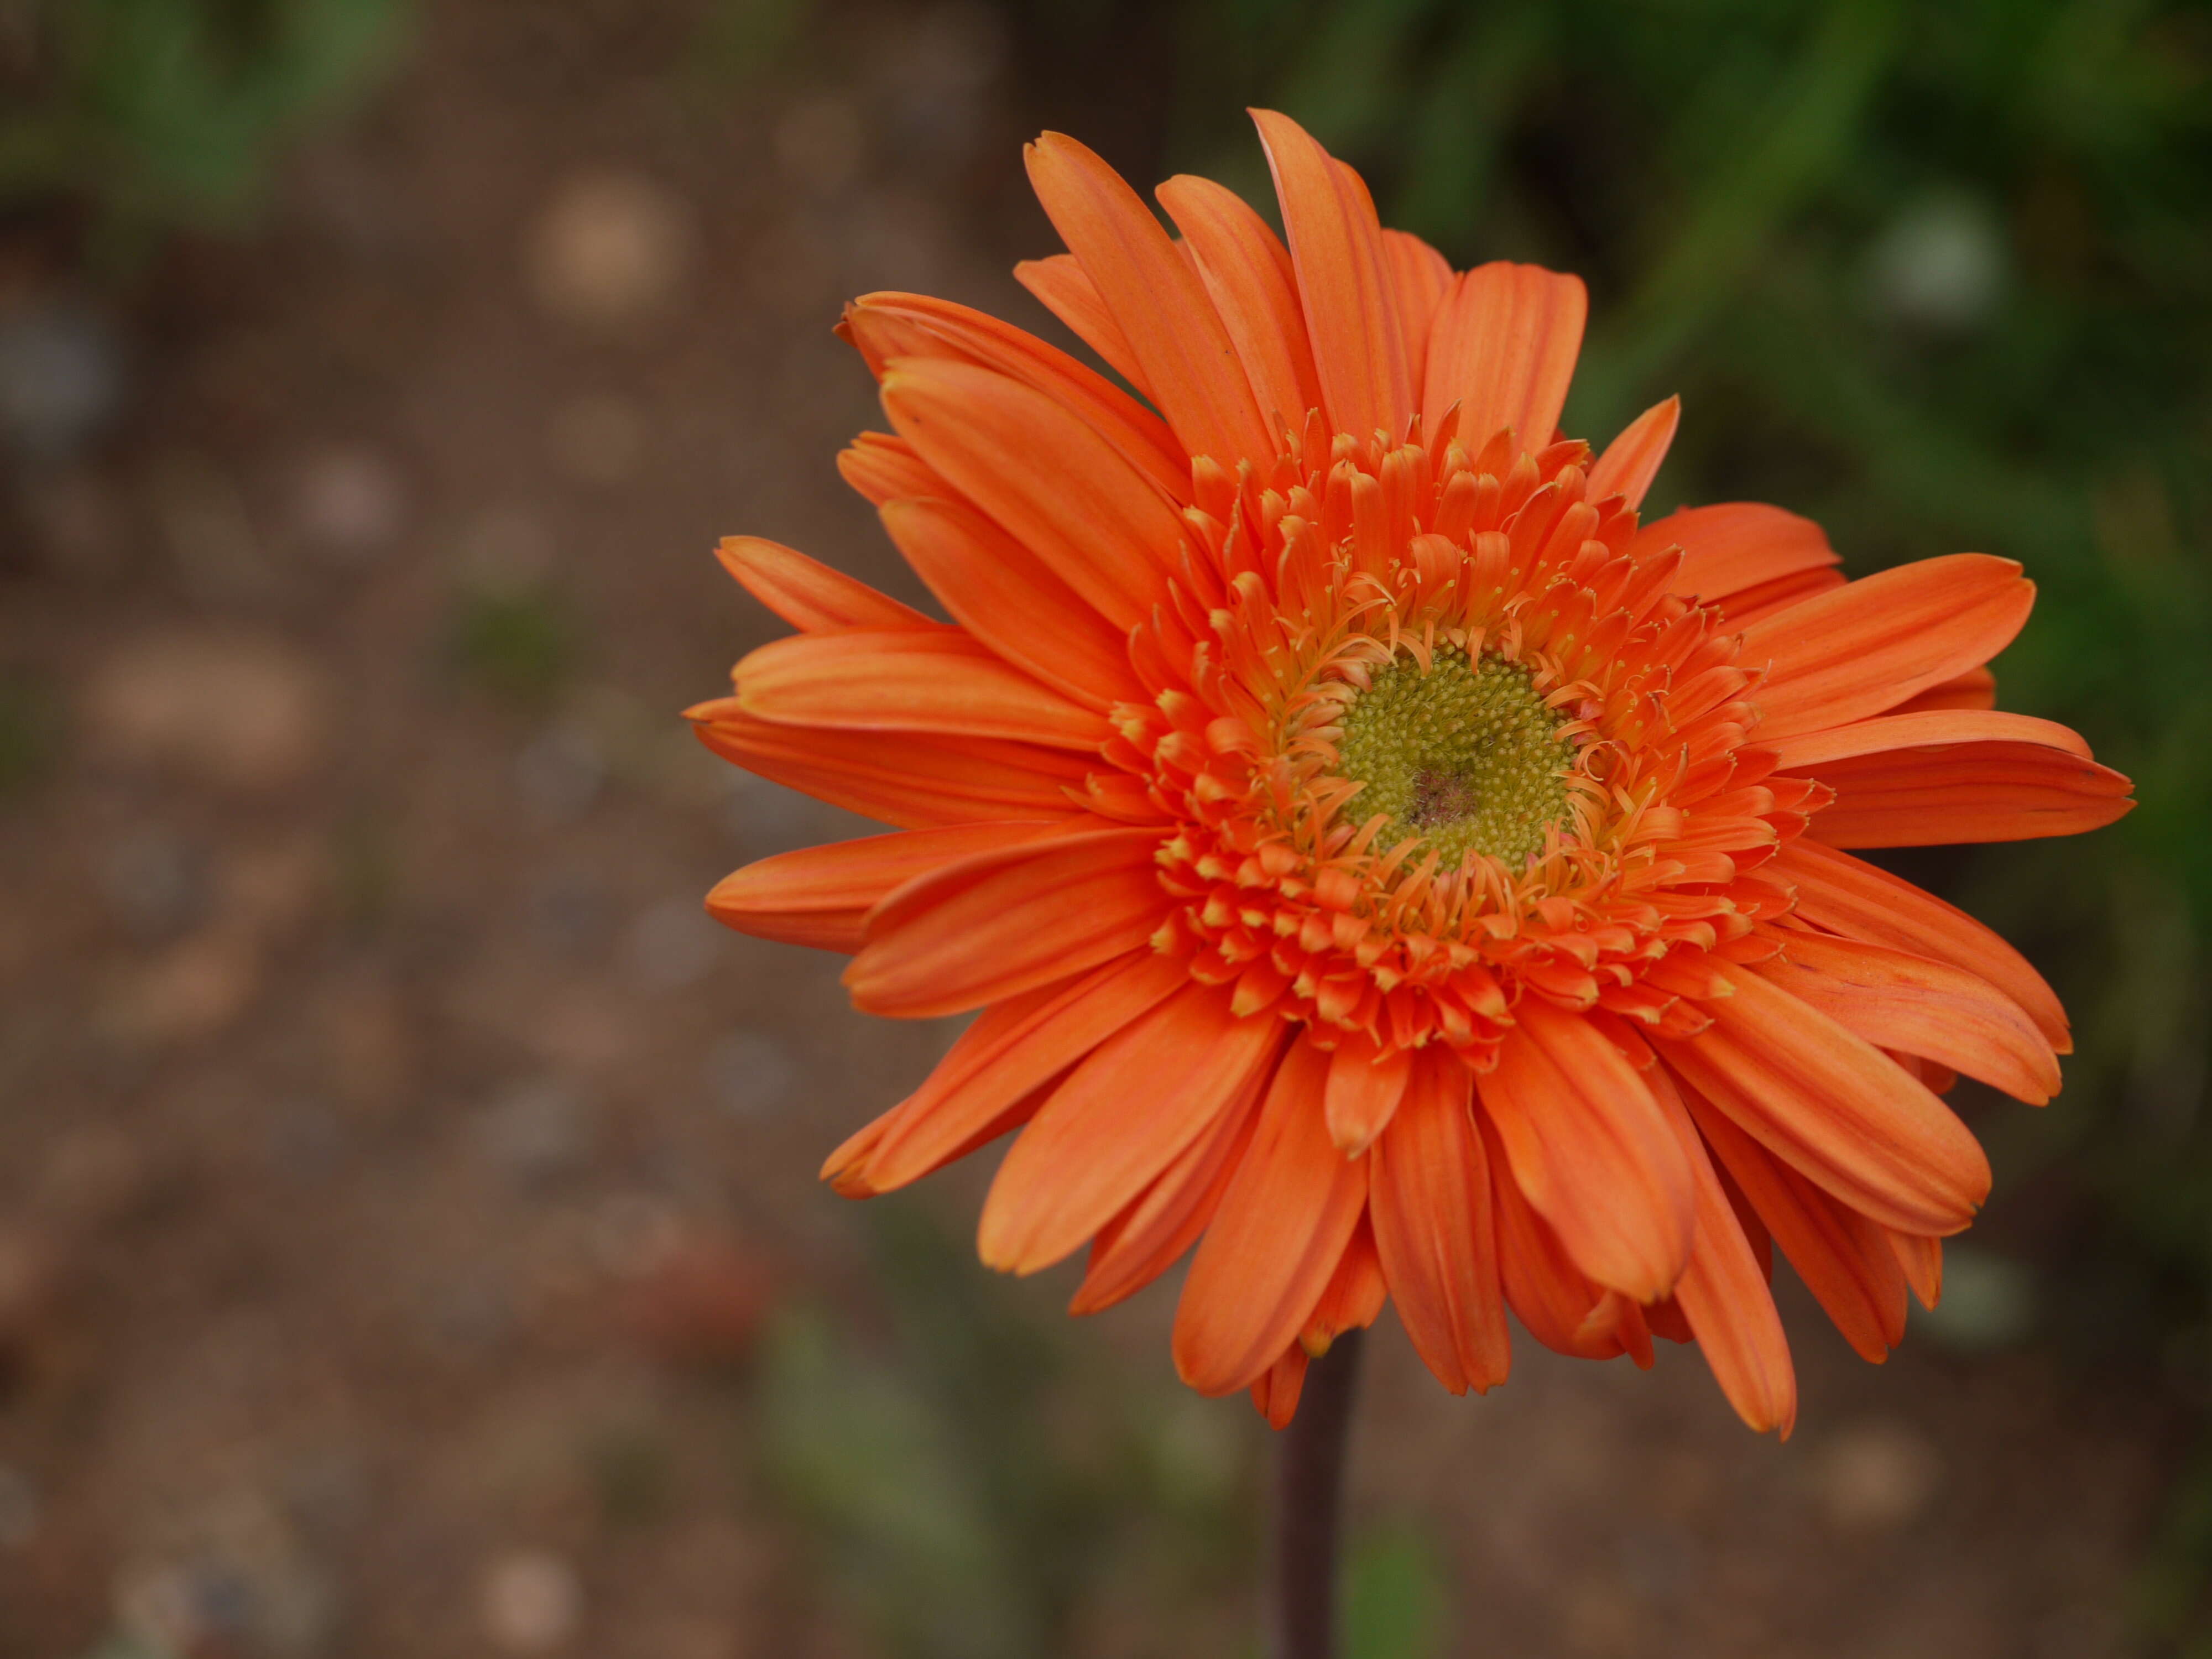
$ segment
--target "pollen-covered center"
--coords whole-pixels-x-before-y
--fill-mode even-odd
[[[1563,719],[1545,705],[1525,667],[1490,653],[1473,660],[1458,647],[1439,646],[1426,668],[1406,652],[1372,673],[1370,686],[1354,696],[1343,714],[1337,771],[1365,785],[1346,811],[1358,823],[1382,812],[1403,835],[1417,836],[1451,869],[1470,851],[1518,866],[1543,848],[1546,830],[1566,818],[1571,746],[1558,735]],[[1386,833],[1376,845],[1380,851],[1403,837]]]

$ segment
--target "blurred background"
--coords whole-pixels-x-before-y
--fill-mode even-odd
[[[1046,125],[1083,137],[1140,184],[1196,169],[1266,196],[1244,103],[1283,106],[1369,173],[1385,212],[1454,257],[1536,258],[1587,276],[1594,323],[1566,426],[1597,439],[1670,392],[1687,414],[1651,505],[1752,496],[1820,518],[1856,573],[1965,547],[2024,560],[2043,602],[1999,670],[2004,706],[2071,721],[2140,784],[2141,810],[2095,837],[1905,860],[2029,948],[2075,1010],[2081,1048],[2046,1112],[1960,1095],[1999,1171],[1987,1222],[1950,1255],[1948,1298],[1885,1368],[1864,1367],[1785,1281],[1806,1398],[1788,1446],[1751,1437],[1685,1351],[1646,1376],[1518,1348],[1514,1382],[1485,1401],[1442,1395],[1385,1318],[1356,1433],[1348,1615],[1352,1659],[1565,1656],[2050,1659],[2212,1655],[2212,1127],[2204,1115],[2212,842],[2212,9],[2154,0],[0,0],[0,1626],[5,1659],[514,1655],[1000,1659],[1249,1654],[1267,1434],[1246,1404],[1188,1396],[1167,1359],[1171,1285],[1079,1327],[1060,1315],[1072,1278],[1000,1283],[973,1262],[974,1170],[860,1207],[814,1185],[822,1153],[919,1079],[948,1033],[852,1015],[830,957],[721,933],[700,911],[705,888],[738,862],[861,826],[711,760],[677,717],[776,628],[713,564],[719,534],[763,532],[918,599],[832,457],[875,413],[865,370],[828,332],[844,295],[883,287],[943,293],[1061,337],[1007,270],[1057,246],[1024,186],[1018,143]]]

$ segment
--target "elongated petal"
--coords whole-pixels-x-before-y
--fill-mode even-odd
[[[1077,414],[1170,499],[1187,505],[1191,488],[1188,460],[1173,434],[1158,416],[1088,367],[1029,333],[979,311],[927,295],[879,292],[863,296],[847,306],[845,326],[861,347],[879,379],[890,360],[910,357],[944,357],[985,367],[1036,390]]]
[[[1381,234],[1391,278],[1411,386],[1409,389],[1413,408],[1420,409],[1429,338],[1436,319],[1456,278],[1446,257],[1420,238],[1405,232],[1385,228]]]
[[[1991,1085],[2033,1105],[2045,1104],[2061,1086],[2058,1058],[2026,1012],[1995,987],[1965,969],[1903,951],[1808,932],[1788,934],[1783,955],[1765,969],[1775,984],[1881,1047],[1929,1059]]]
[[[1837,761],[1903,750],[1940,747],[1960,743],[2013,742],[2051,749],[2087,761],[2090,757],[2089,746],[2077,733],[2059,723],[2021,714],[1988,710],[1941,709],[1874,716],[1839,726],[1760,741],[1777,753],[1777,769],[1819,774],[1824,766]]]
[[[1816,815],[1808,833],[1831,847],[1866,848],[2013,841],[2081,833],[2115,822],[2134,808],[2127,777],[2064,749],[2029,743],[1992,741],[1937,745],[1825,763],[1807,769],[1835,792],[1836,800]]]
[[[1522,451],[1538,453],[1552,441],[1577,360],[1587,313],[1587,294],[1580,278],[1533,266],[1494,261],[1463,274],[1441,307],[1431,329],[1423,389],[1423,422],[1431,429],[1453,403],[1461,404],[1459,434],[1472,450],[1507,427],[1516,431]]]
[[[1200,1393],[1218,1395],[1249,1387],[1301,1331],[1338,1265],[1366,1201],[1366,1170],[1337,1149],[1328,1136],[1322,1108],[1328,1056],[1301,1039],[1286,1052],[1261,1108],[1259,1127],[1193,1260],[1178,1307],[1172,1347],[1179,1376]]]
[[[1938,710],[1994,710],[1996,690],[1995,674],[1986,667],[1974,669],[1917,694],[1892,711],[1899,714]]]
[[[1754,623],[1746,629],[1741,659],[1746,667],[1766,666],[1769,677],[1757,695],[1765,739],[1841,725],[1881,713],[1918,692],[1985,663],[2013,641],[2032,610],[2035,591],[2013,561],[1969,552],[1923,560],[1860,580]]]
[[[1642,525],[1631,545],[1632,556],[1642,558],[1679,546],[1684,559],[1668,586],[1671,592],[1711,605],[1774,581],[1822,572],[1840,562],[1822,529],[1813,521],[1764,503],[1726,503],[1685,509]]]
[[[1289,252],[1256,211],[1232,191],[1207,179],[1182,174],[1160,185],[1156,193],[1182,234],[1218,314],[1227,330],[1269,434],[1297,429],[1306,411],[1322,406],[1322,396]]]
[[[1143,949],[1064,980],[1054,981],[990,1006],[964,1030],[921,1086],[887,1115],[885,1128],[872,1145],[860,1172],[870,1192],[886,1192],[909,1183],[959,1156],[981,1139],[991,1138],[1009,1111],[1105,1040],[1189,982],[1181,964]]]
[[[1230,1015],[1226,993],[1193,983],[1123,1029],[1082,1060],[1020,1136],[1002,1164],[984,1206],[979,1237],[981,1258],[993,1267],[1027,1274],[1054,1264],[1083,1244],[1237,1103],[1254,1075],[1274,1065],[1285,1027],[1268,1016],[1239,1021]]]
[[[1675,1291],[1675,1300],[1723,1393],[1747,1423],[1759,1432],[1776,1429],[1787,1440],[1796,1419],[1797,1391],[1790,1348],[1765,1275],[1703,1139],[1671,1078],[1663,1066],[1652,1069],[1651,1087],[1692,1170],[1696,1195],[1695,1237],[1691,1258]]]
[[[1422,1051],[1406,1095],[1368,1156],[1370,1212],[1384,1275],[1409,1338],[1429,1369],[1454,1394],[1486,1390],[1506,1379],[1510,1364],[1488,1159],[1472,1112],[1473,1075],[1457,1058],[1433,1048]]]
[[[1129,665],[1126,641],[1038,557],[975,510],[959,501],[925,499],[886,502],[879,510],[885,527],[903,556],[957,620],[1000,659],[1080,705],[1102,711],[1121,701],[1143,698],[1143,690]]]
[[[1940,1304],[1942,1284],[1942,1240],[1889,1231],[1888,1240],[1916,1298],[1930,1312]]]
[[[1378,428],[1401,438],[1416,408],[1390,260],[1370,199],[1317,143],[1291,119],[1273,111],[1254,110],[1281,209],[1326,413],[1334,429],[1364,440]]]
[[[1114,828],[973,857],[895,890],[870,915],[866,942],[843,976],[854,1004],[865,1011],[903,1018],[927,1018],[961,1012],[1112,959],[1146,942],[1160,924],[1166,903],[1155,874],[1156,830]]]
[[[757,718],[788,724],[847,730],[907,731],[1029,742],[1094,752],[1111,732],[1102,715],[1053,690],[955,629],[919,630],[838,629],[789,637],[762,647],[740,660],[734,672],[738,704]]]
[[[1641,1302],[1652,1301],[1670,1292],[1689,1255],[1694,1214],[1689,1168],[1643,1080],[1612,1042],[1587,1021],[1529,996],[1522,1000],[1494,1070],[1480,1079],[1480,1097],[1506,1150],[1515,1181],[1588,1277]]]
[[[902,832],[793,851],[759,860],[723,878],[710,892],[705,903],[710,915],[738,932],[787,943],[851,952],[860,947],[866,915],[886,894],[909,880],[973,854],[1035,841],[1059,827],[1047,820],[969,824]]]
[[[1593,1359],[1608,1359],[1626,1351],[1618,1324],[1595,1322],[1594,1315],[1611,1292],[1593,1283],[1571,1261],[1557,1235],[1532,1206],[1514,1178],[1495,1123],[1481,1103],[1479,1091],[1474,1119],[1483,1138],[1491,1177],[1501,1287],[1510,1306],[1533,1338],[1556,1352]]]
[[[1385,1127],[1405,1091],[1413,1065],[1413,1051],[1392,1048],[1379,1055],[1373,1043],[1354,1036],[1341,1042],[1332,1055],[1326,1090],[1326,1119],[1330,1135],[1340,1150],[1351,1157],[1364,1152]]]
[[[729,573],[763,604],[793,626],[807,631],[848,628],[887,629],[929,629],[941,626],[917,611],[790,548],[757,537],[736,536],[722,538],[716,555]]]
[[[1337,1338],[1348,1330],[1372,1326],[1389,1297],[1371,1226],[1371,1212],[1367,1212],[1356,1226],[1322,1294],[1315,1305],[1297,1338],[1298,1344],[1312,1358],[1324,1356]]]
[[[957,493],[950,483],[934,472],[906,440],[891,434],[863,432],[837,457],[841,476],[856,491],[875,506],[901,497],[931,495],[950,497]]]
[[[1032,744],[917,733],[841,731],[774,724],[748,714],[731,697],[687,710],[700,740],[715,753],[764,777],[868,817],[913,828],[1000,819],[1054,817],[1073,810],[1066,791],[1081,787],[1089,766],[1079,755]]]
[[[936,470],[1094,606],[1115,629],[1126,629],[1149,614],[1182,540],[1181,521],[1167,501],[1109,444],[1077,417],[1041,393],[988,370],[951,362],[902,360],[882,382],[882,401],[895,427]]]
[[[1258,1121],[1258,1109],[1270,1078],[1264,1071],[1254,1073],[1243,1092],[1214,1124],[1182,1151],[1159,1176],[1094,1237],[1085,1277],[1070,1304],[1069,1313],[1085,1316],[1112,1306],[1149,1285],[1184,1255],[1208,1226],[1249,1145]]]
[[[1870,1362],[1880,1363],[1902,1337],[1905,1321],[1905,1277],[1882,1229],[1834,1199],[1771,1154],[1694,1088],[1685,1088],[1682,1097],[1707,1140],[1753,1207],[1778,1245],[1855,1351]]]
[[[1995,985],[2026,1011],[2058,1054],[2071,1051],[2069,1024],[2057,996],[2028,961],[1992,930],[1937,897],[1849,854],[1802,839],[1787,847],[1771,866],[1792,883],[1797,896],[1797,914],[1820,927],[1851,938],[1952,963]]]
[[[1599,501],[1616,494],[1622,496],[1632,507],[1640,506],[1670,447],[1680,422],[1680,399],[1672,396],[1643,413],[1618,435],[1592,466],[1588,481],[1588,499]]]
[[[1013,274],[1047,308],[1143,396],[1152,395],[1132,345],[1105,303],[1094,282],[1072,252],[1017,263]]]
[[[1188,455],[1208,455],[1231,470],[1239,459],[1272,457],[1274,448],[1228,335],[1194,271],[1141,200],[1104,161],[1075,139],[1048,131],[1024,149],[1030,179],[1048,216],[1094,283],[1134,354],[1151,397]]]
[[[1858,1036],[1746,969],[1730,969],[1733,994],[1701,1005],[1714,1022],[1705,1032],[1683,1040],[1659,1038],[1656,1044],[1679,1074],[1755,1139],[1843,1202],[1890,1227],[1930,1236],[1947,1236],[1964,1229],[1988,1194],[1989,1164],[1974,1138],[1942,1102]]]

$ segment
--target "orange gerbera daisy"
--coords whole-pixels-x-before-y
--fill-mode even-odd
[[[1028,1273],[1090,1246],[1076,1312],[1121,1300],[1196,1247],[1174,1328],[1180,1374],[1208,1395],[1246,1389],[1279,1426],[1293,1411],[1309,1358],[1393,1299],[1413,1346],[1447,1388],[1486,1389],[1508,1374],[1508,1306],[1539,1342],[1595,1359],[1694,1339],[1747,1422],[1789,1431],[1796,1382],[1767,1281],[1778,1245],[1858,1352],[1879,1360],[1902,1333],[1907,1286],[1933,1304],[1944,1237],[1967,1225],[1990,1182],[1981,1148],[1938,1096],[1960,1071],[2037,1104],[2058,1090],[2066,1018],[2039,975],[1991,931],[1845,849],[2066,835],[2118,818],[2129,787],[2064,726],[1994,710],[1988,662],[2023,625],[2033,591],[2010,561],[1961,553],[1846,583],[1819,527],[1771,506],[1720,504],[1640,525],[1637,511],[1678,422],[1670,398],[1597,453],[1556,431],[1585,320],[1578,279],[1503,262],[1459,273],[1417,238],[1382,229],[1362,180],[1284,116],[1258,112],[1289,245],[1230,191],[1185,176],[1158,191],[1181,240],[1088,149],[1049,133],[1027,149],[1031,181],[1071,252],[1019,267],[1022,281],[1146,401],[1010,325],[941,300],[878,293],[848,307],[841,330],[877,375],[893,434],[863,434],[842,465],[953,622],[941,623],[778,544],[738,537],[721,550],[737,580],[799,630],[737,664],[734,696],[690,711],[717,753],[898,831],[762,860],[717,886],[712,912],[746,933],[854,953],[846,981],[860,1009],[917,1018],[982,1011],[921,1089],[835,1152],[824,1175],[843,1194],[884,1193],[1017,1129],[981,1218],[984,1261]]]

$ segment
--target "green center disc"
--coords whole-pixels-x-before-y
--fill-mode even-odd
[[[1343,716],[1339,772],[1366,785],[1346,810],[1356,823],[1382,812],[1405,835],[1417,836],[1438,854],[1443,868],[1455,868],[1469,851],[1519,867],[1543,848],[1546,830],[1566,817],[1571,746],[1557,734],[1563,719],[1543,703],[1524,667],[1487,653],[1473,662],[1463,650],[1449,646],[1436,648],[1429,672],[1406,653],[1373,673],[1370,688],[1354,696]],[[1378,851],[1400,839],[1385,835]]]

